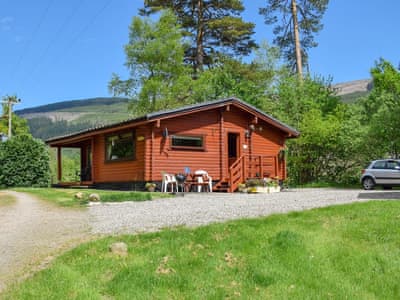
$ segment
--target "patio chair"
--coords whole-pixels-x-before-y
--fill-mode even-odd
[[[203,170],[197,170],[196,172],[195,170],[195,175],[203,175],[201,176],[197,176],[197,179],[199,183],[208,183],[208,191],[211,192],[212,192],[212,177],[210,176],[209,175],[207,171]],[[197,188],[199,193],[200,191],[201,193],[202,186],[200,185]]]
[[[168,185],[172,186],[171,187],[171,192],[174,192],[174,186],[177,193],[178,191],[178,184],[176,179],[174,175],[166,173],[163,173],[162,176],[162,184],[161,191],[164,192],[168,192]]]

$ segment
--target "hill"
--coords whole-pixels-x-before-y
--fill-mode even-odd
[[[372,80],[370,79],[365,79],[361,80],[358,80],[335,84],[333,87],[336,91],[338,96],[340,96],[343,102],[348,103],[352,103],[358,99],[359,98],[368,95],[372,88]]]
[[[16,114],[28,120],[28,124],[31,130],[32,135],[38,138],[45,139],[56,136],[62,135],[81,130],[98,125],[121,121],[133,117],[128,111],[128,104],[129,100],[126,98],[120,98],[114,97],[106,98],[92,98],[88,99],[64,101],[15,111]]]

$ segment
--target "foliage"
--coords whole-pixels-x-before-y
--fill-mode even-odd
[[[330,81],[319,77],[314,78],[306,77],[301,82],[297,76],[285,75],[280,77],[270,98],[265,107],[267,112],[298,129],[301,134],[299,138],[288,141],[288,173],[292,184],[303,184],[316,181],[334,182],[344,184],[354,183],[358,178],[360,166],[364,165],[366,159],[363,150],[365,130],[361,125],[361,118],[360,111],[356,105],[342,104],[330,86]]]
[[[23,135],[13,137],[7,141],[0,144],[0,186],[5,186],[9,187],[14,186],[48,186],[50,182],[50,178],[49,155],[48,150],[44,143],[29,136]]]
[[[181,42],[182,38],[180,28],[176,24],[176,19],[172,13],[168,11],[164,11],[157,22],[154,22],[149,19],[143,19],[139,17],[134,17],[130,28],[129,43],[125,47],[126,56],[127,60],[126,65],[130,72],[131,79],[126,80],[122,80],[115,73],[109,85],[110,90],[117,95],[125,95],[130,97],[137,101],[132,103],[134,110],[137,114],[141,114],[181,105],[185,100],[187,96],[188,87],[191,81],[188,70],[183,64],[183,60],[184,48]]]
[[[371,70],[371,74],[373,78],[373,89],[369,96],[362,99],[359,102],[363,109],[363,121],[364,125],[369,126],[368,138],[367,140],[368,150],[376,155],[383,156],[387,155],[395,158],[400,157],[400,137],[398,133],[400,126],[400,120],[399,116],[400,110],[400,71],[396,69],[393,65],[384,59],[380,59]]]
[[[268,112],[276,116],[280,119],[298,128],[299,127],[304,115],[312,109],[321,111],[322,115],[326,115],[332,112],[336,109],[340,102],[339,98],[335,96],[334,92],[330,87],[330,80],[327,80],[321,77],[314,77],[316,78],[307,77],[300,81],[297,76],[286,74],[280,77],[271,96],[271,104]]]
[[[216,63],[216,59],[221,53],[223,56],[230,55],[248,55],[256,45],[252,37],[254,27],[253,23],[243,21],[239,14],[245,10],[241,0],[237,0],[219,1],[215,0],[210,1],[198,0],[144,0],[144,9],[141,10],[141,14],[147,15],[159,12],[162,9],[170,9],[174,12],[181,27],[186,41],[188,41],[188,45],[185,50],[185,62],[193,67],[195,75],[198,70],[202,71],[204,66],[210,67]]]
[[[301,138],[294,140],[289,143],[289,156],[290,174],[292,181],[301,184],[309,182],[333,182],[345,184],[353,183],[358,180],[359,171],[364,162],[364,158],[360,150],[364,144],[363,136],[359,122],[352,116],[350,111],[346,111],[347,107],[341,106],[336,110],[329,114],[324,116],[320,110],[312,109],[305,113],[299,127],[301,134]]]
[[[255,62],[245,63],[225,57],[222,64],[210,70],[205,70],[193,84],[192,93],[191,98],[196,102],[201,102],[206,100],[224,98],[234,96],[245,100],[245,101],[258,107],[263,109],[266,91],[274,79],[274,75],[273,70],[263,69],[262,66]]]
[[[272,216],[267,218],[235,221],[221,224],[215,224],[194,229],[180,228],[147,234],[139,234],[105,238],[84,244],[57,258],[48,269],[43,270],[7,291],[3,299],[99,299],[103,298],[122,299],[223,299],[227,298],[254,299],[399,299],[399,282],[400,254],[398,245],[400,205],[399,201],[384,201],[352,204]],[[115,242],[125,242],[128,247],[128,255],[122,258],[111,254],[108,247]]]
[[[99,195],[102,202],[111,202],[134,201],[143,201],[152,200],[158,198],[163,198],[170,197],[170,195],[159,193],[140,192],[132,191],[112,191],[89,189],[77,189],[69,188],[71,189],[51,188],[18,188],[17,191],[24,192],[34,195],[43,200],[48,201],[63,207],[78,207],[86,203],[90,194],[95,193]],[[75,197],[78,192],[82,193],[82,199]]]
[[[329,0],[283,0],[267,0],[267,6],[259,10],[260,14],[264,16],[266,25],[276,24],[273,31],[275,35],[274,43],[282,49],[283,55],[289,66],[293,69],[295,68],[296,64],[294,25],[293,21],[295,17],[297,18],[300,37],[301,54],[303,67],[308,65],[308,49],[318,46],[313,37],[321,30],[323,26],[321,22],[324,13],[327,7]],[[292,6],[294,1],[297,7],[297,16],[293,16]]]
[[[44,140],[58,136],[66,135],[67,134],[80,131],[94,126],[94,124],[90,122],[71,123],[65,120],[60,120],[52,121],[52,119],[45,117],[37,117],[27,120],[28,124],[33,137],[38,138]]]

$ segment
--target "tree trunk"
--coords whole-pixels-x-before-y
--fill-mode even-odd
[[[204,56],[203,45],[204,27],[203,20],[203,0],[198,0],[197,6],[198,12],[197,30],[196,43],[196,54],[194,66],[195,76],[198,71],[202,71],[203,69],[204,62],[203,61]]]
[[[299,33],[298,19],[297,16],[297,7],[296,0],[291,0],[292,16],[293,20],[294,38],[295,45],[296,61],[296,68],[299,78],[302,79],[303,77],[302,62],[301,49]]]

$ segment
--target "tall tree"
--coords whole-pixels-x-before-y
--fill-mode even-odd
[[[303,72],[303,67],[308,65],[308,49],[318,46],[314,39],[314,35],[318,33],[323,27],[321,21],[328,4],[329,0],[267,0],[267,6],[259,9],[260,14],[264,16],[266,25],[275,25],[273,31],[275,35],[274,43],[281,48],[288,63],[291,68],[295,69],[301,79]]]
[[[173,10],[184,32],[183,33],[189,43],[189,45],[185,52],[185,63],[192,65],[195,74],[199,71],[203,70],[204,66],[210,66],[214,64],[218,53],[222,53],[225,55],[248,55],[256,45],[252,37],[255,24],[250,22],[246,22],[240,17],[240,13],[244,11],[244,7],[241,0],[227,0],[223,1],[217,0],[144,0],[144,7],[139,13],[146,15],[155,13],[162,9],[168,8]]]
[[[191,80],[190,76],[190,72],[183,62],[184,50],[182,43],[182,37],[180,28],[176,23],[176,18],[172,12],[168,11],[164,11],[157,22],[153,21],[148,18],[134,17],[130,29],[129,42],[125,47],[126,58],[127,60],[125,64],[130,72],[130,78],[124,81],[115,73],[109,85],[109,89],[116,95],[124,95],[133,99],[133,105],[135,112],[139,114],[145,112],[154,111],[181,105],[187,97],[186,93]]]

